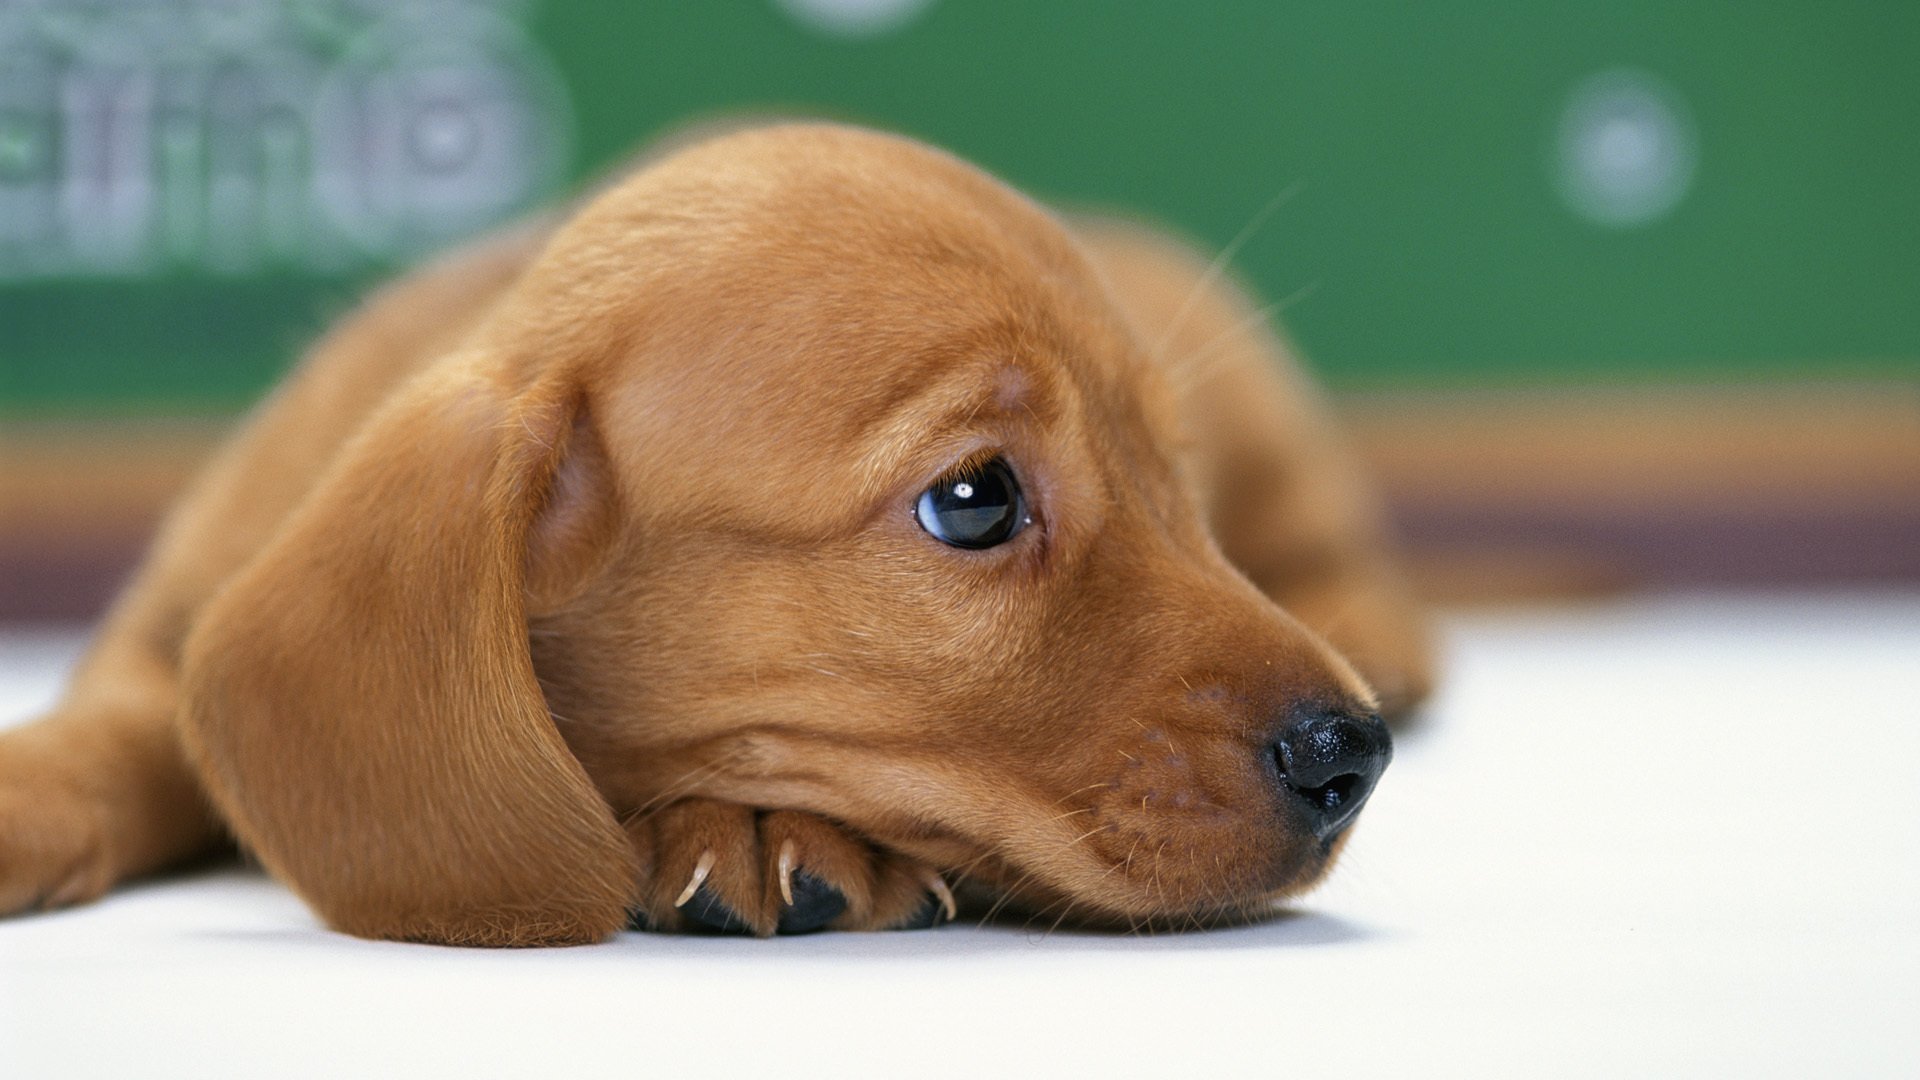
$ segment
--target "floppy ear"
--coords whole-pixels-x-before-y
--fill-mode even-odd
[[[527,644],[528,546],[575,429],[578,396],[558,380],[515,390],[484,360],[449,358],[404,389],[368,423],[270,542],[203,612],[187,645],[182,730],[211,794],[242,842],[337,929],[362,936],[474,945],[562,944],[602,940],[622,926],[638,886],[635,858],[614,816],[558,733],[536,680]]]

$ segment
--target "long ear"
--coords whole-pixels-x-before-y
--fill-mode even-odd
[[[271,541],[202,614],[187,645],[182,729],[211,794],[242,842],[337,929],[366,937],[501,946],[589,942],[621,928],[638,885],[635,858],[613,815],[555,729],[531,665],[525,617],[528,540],[573,431],[576,402],[565,386],[507,389],[504,377],[479,361],[449,359],[404,390],[370,422]]]

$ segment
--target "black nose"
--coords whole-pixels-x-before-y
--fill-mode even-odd
[[[1391,739],[1385,726],[1378,717],[1361,718],[1316,711],[1299,716],[1280,734],[1273,748],[1282,784],[1288,789],[1296,806],[1303,808],[1306,821],[1317,839],[1329,839],[1350,823],[1372,791],[1392,756]]]

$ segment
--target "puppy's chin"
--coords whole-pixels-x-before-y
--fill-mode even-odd
[[[1327,845],[1303,841],[1286,860],[1279,884],[1242,889],[1196,881],[1182,884],[1183,896],[1156,882],[1150,867],[1130,868],[1123,862],[1112,867],[1108,879],[1071,891],[1042,883],[1049,876],[1044,868],[1022,869],[991,858],[976,858],[956,886],[963,917],[1014,925],[1116,932],[1172,932],[1254,924],[1285,915],[1291,902],[1321,884],[1333,867],[1349,833],[1344,833]],[[1247,862],[1260,862],[1271,857],[1251,854]],[[1133,879],[1120,878],[1131,871]]]
[[[984,882],[969,880],[957,891],[962,917],[1025,928],[1068,929],[1110,933],[1157,933],[1191,931],[1255,924],[1282,916],[1286,911],[1286,900],[1295,890],[1287,890],[1234,902],[1208,902],[1189,907],[1159,908],[1129,913],[1106,905],[1111,897],[1074,898],[1027,885],[1013,892],[1000,891]]]

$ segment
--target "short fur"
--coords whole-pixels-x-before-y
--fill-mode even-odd
[[[1390,558],[1375,505],[1328,415],[1252,304],[1191,249],[1139,225],[1057,216],[954,158],[904,139],[841,126],[796,124],[729,133],[656,157],[593,196],[563,223],[540,222],[483,240],[386,288],[328,335],[225,448],[181,502],[51,715],[0,737],[0,912],[74,903],[235,838],[336,928],[369,937],[484,945],[568,944],[605,939],[637,912],[657,928],[686,926],[684,896],[698,883],[759,934],[776,928],[797,866],[845,894],[842,929],[903,925],[952,877],[1027,910],[1122,926],[1201,921],[1255,911],[1318,880],[1334,857],[1277,806],[1268,742],[1300,706],[1401,713],[1426,693],[1431,668],[1423,622]],[[930,483],[989,452],[1012,462],[1034,508],[1034,526],[998,549],[948,549],[915,525],[914,500]]]

